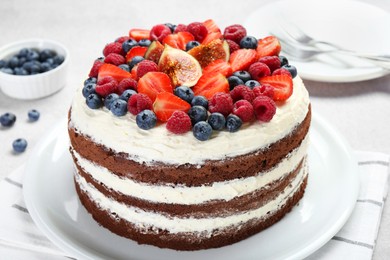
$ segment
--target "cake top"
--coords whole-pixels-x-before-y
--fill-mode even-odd
[[[195,22],[185,25],[159,24],[149,29],[131,29],[128,36],[123,36],[106,45],[103,50],[104,57],[95,60],[82,90],[86,105],[93,110],[110,110],[114,117],[123,117],[129,114],[135,115],[135,123],[139,129],[148,131],[163,124],[169,133],[183,135],[190,131],[197,140],[204,141],[212,139],[215,131],[232,132],[239,131],[244,125],[259,124],[270,122],[280,107],[293,95],[293,78],[297,75],[296,68],[288,63],[285,57],[279,55],[282,46],[274,35],[259,39],[248,35],[244,27],[237,24],[226,27],[223,31],[211,19],[204,22]]]

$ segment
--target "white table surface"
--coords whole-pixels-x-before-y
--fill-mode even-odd
[[[71,57],[67,86],[59,92],[47,98],[31,101],[22,101],[9,98],[0,92],[0,113],[13,112],[17,117],[17,123],[10,129],[0,128],[0,178],[5,177],[20,165],[26,162],[34,147],[45,134],[47,130],[59,120],[65,117],[75,90],[81,86],[95,58],[101,56],[102,46],[121,35],[126,35],[130,28],[149,28],[154,24],[167,22],[178,23],[186,23],[213,18],[221,28],[234,23],[243,23],[248,10],[259,8],[271,0],[231,1],[193,1],[177,0],[95,1],[57,0],[53,1],[37,0],[0,0],[0,46],[19,40],[38,37],[56,40],[68,47]],[[345,136],[353,149],[390,153],[390,75],[376,79],[354,83],[331,83],[304,81],[310,93],[313,111],[321,115]],[[390,259],[390,201],[386,200],[377,243],[374,253],[374,259]],[[12,141],[20,137],[26,138],[29,145],[26,152],[17,155],[12,152]],[[33,108],[42,112],[39,121],[30,124],[27,119],[27,111]],[[390,12],[390,3],[383,0],[374,3]]]

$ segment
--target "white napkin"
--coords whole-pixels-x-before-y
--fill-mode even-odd
[[[389,185],[390,160],[390,156],[382,153],[364,152],[355,152],[358,161],[361,184],[360,192],[356,206],[350,218],[342,229],[326,244],[306,259],[371,259],[374,250],[384,203]],[[23,201],[22,190],[24,167],[22,166],[16,170],[10,175],[0,182],[0,255],[6,259],[68,259],[72,257],[59,249],[47,239],[35,225],[30,217]]]

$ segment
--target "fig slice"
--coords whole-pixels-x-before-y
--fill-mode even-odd
[[[164,49],[164,47],[161,43],[157,41],[153,41],[149,47],[148,48],[144,56],[146,60],[147,59],[150,60],[158,64],[159,60]]]
[[[220,39],[216,39],[206,44],[202,44],[189,50],[188,53],[197,59],[203,69],[205,67],[214,61],[220,59],[227,61],[229,60],[230,52],[229,46],[227,42]]]
[[[202,69],[198,61],[194,57],[190,55],[185,51],[170,47],[169,45],[165,45],[164,50],[160,58],[158,65],[160,71],[166,73],[170,77],[173,86],[178,86],[182,85],[186,86],[191,87],[195,85],[202,74]]]

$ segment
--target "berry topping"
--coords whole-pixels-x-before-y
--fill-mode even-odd
[[[165,73],[161,72],[149,72],[139,79],[137,87],[139,93],[141,93],[145,94],[153,101],[155,100],[158,93],[164,92],[168,92],[172,93],[173,91],[170,78]]]
[[[119,66],[117,65],[123,64],[127,61],[125,59],[122,55],[115,53],[111,53],[107,55],[107,56],[104,60],[105,63],[108,63]]]
[[[279,40],[274,36],[269,36],[259,40],[258,43],[257,49],[256,49],[258,57],[259,58],[266,56],[278,56],[280,52],[281,48],[281,46]]]
[[[206,44],[202,44],[189,50],[188,53],[197,59],[203,69],[205,67],[214,61],[220,59],[227,61],[228,61],[230,53],[229,48],[229,47],[226,41],[221,41],[220,39],[216,39],[211,42]]]
[[[240,100],[235,103],[234,104],[232,113],[237,116],[243,121],[241,122],[250,122],[252,119],[254,115],[254,110],[252,105],[249,101],[245,100]]]
[[[187,25],[187,31],[191,33],[194,36],[196,41],[201,42],[204,40],[208,33],[208,31],[206,27],[203,23],[195,22],[194,22]]]
[[[292,78],[295,78],[297,75],[297,70],[295,66],[288,64],[286,65],[285,65],[281,68],[288,70],[291,75]]]
[[[187,43],[194,41],[194,37],[191,33],[187,32],[178,32],[178,33],[167,35],[169,36],[165,37],[163,43],[168,45],[174,48],[178,49],[185,50],[186,48]]]
[[[230,52],[231,53],[232,53],[237,50],[241,48],[240,47],[239,44],[231,40],[227,39],[224,40],[228,43],[228,44]]]
[[[130,39],[129,36],[121,36],[119,37],[114,41],[120,43],[121,44],[126,41]]]
[[[13,126],[13,125],[16,121],[16,116],[12,113],[8,113],[10,112],[6,113],[0,116],[0,124],[4,127],[9,127]]]
[[[174,111],[172,115],[168,120],[166,126],[166,127],[169,131],[175,134],[183,134],[191,130],[192,127],[191,120],[187,113],[186,113],[182,111]]]
[[[231,54],[229,61],[233,71],[247,70],[252,63],[255,62],[256,58],[256,51],[252,49],[239,49]]]
[[[208,123],[204,121],[199,121],[201,122],[196,123],[193,128],[193,134],[195,137],[196,138],[201,141],[204,141],[209,140],[212,134],[212,128]]]
[[[192,106],[188,112],[188,114],[190,118],[193,125],[197,123],[198,122],[202,121],[206,121],[208,116],[207,111],[203,106]]]
[[[289,63],[288,59],[284,56],[280,55],[279,54],[280,66],[288,65]]]
[[[229,91],[229,85],[228,81],[225,76],[224,76],[220,73],[212,73],[208,74],[203,74],[197,83],[192,89],[195,95],[197,96],[201,95],[208,99],[212,98],[216,93],[221,92],[228,93]]]
[[[197,41],[191,41],[187,43],[185,49],[187,51],[191,50],[191,49],[200,45],[201,44]]]
[[[274,98],[272,98],[276,101],[282,101],[286,100],[292,95],[293,91],[293,84],[291,76],[283,75],[272,75],[274,76],[269,76],[261,78],[259,81],[262,85],[266,83],[271,85],[274,89]]]
[[[202,44],[206,45],[207,44],[213,41],[218,39],[219,40],[223,40],[223,36],[222,36],[221,32],[210,32],[212,33],[208,33],[206,37],[203,39]]]
[[[276,112],[276,105],[274,101],[270,98],[267,96],[261,95],[257,97],[256,97],[254,101],[253,102],[253,106],[256,118],[261,121],[265,122],[269,122],[272,119]]]
[[[127,52],[126,57],[126,62],[131,62],[134,57],[138,56],[143,57],[147,51],[148,49],[148,47],[138,46],[136,46],[131,49],[131,50]]]
[[[226,129],[230,132],[235,132],[239,130],[239,129],[242,125],[242,120],[237,116],[233,114],[230,114],[226,119]]]
[[[150,35],[150,31],[145,29],[131,29],[129,32],[129,34],[130,38],[135,39],[137,41],[141,40],[142,39],[149,39]]]
[[[130,72],[130,66],[127,64],[121,64],[117,66],[119,67],[119,68],[128,72]]]
[[[108,109],[110,110],[112,102],[120,97],[119,96],[119,95],[115,93],[112,93],[108,95],[104,98],[104,106]]]
[[[110,64],[104,64],[100,67],[98,75],[98,79],[100,79],[107,76],[110,76],[116,79],[116,81],[120,82],[122,80],[126,78],[131,78],[132,76],[130,73],[117,67],[117,66]]]
[[[170,28],[167,26],[163,24],[158,24],[160,25],[156,25],[153,27],[152,28],[150,32],[150,37],[148,37],[152,40],[157,40],[161,42],[165,39],[164,38],[172,33]]]
[[[139,63],[144,60],[143,56],[134,56],[128,64],[129,64],[129,68],[132,70],[133,70],[135,66]],[[135,73],[133,76],[133,71],[131,71],[132,76],[135,77],[136,77],[136,71],[135,69]]]
[[[127,110],[127,102],[125,100],[118,98],[111,103],[110,107],[110,111],[116,116],[122,116],[126,114]]]
[[[194,94],[191,88],[190,88],[186,86],[180,86],[174,89],[174,94],[184,100],[189,103],[191,103],[192,99],[194,98]]]
[[[113,42],[108,44],[107,44],[103,50],[103,54],[106,58],[110,53],[114,53],[122,55],[124,54],[124,52],[122,48],[122,44],[118,42]]]
[[[100,67],[105,63],[102,60],[98,59],[96,60],[95,60],[91,69],[89,73],[89,77],[97,77],[99,72]]]
[[[239,100],[247,100],[248,102],[252,102],[255,97],[254,93],[253,93],[252,89],[247,86],[243,85],[239,85],[234,88],[234,89],[230,91],[230,94],[234,102],[238,101]]]
[[[249,68],[249,72],[251,76],[253,79],[258,81],[260,78],[271,75],[271,72],[269,68],[266,64],[260,62],[256,62],[252,64],[251,64]]]
[[[96,87],[96,83],[90,83],[92,82],[85,84],[82,90],[82,93],[85,98],[86,98],[89,94],[96,93],[95,89]]]
[[[228,81],[230,90],[233,90],[236,86],[241,85],[245,84],[244,83],[242,79],[236,76],[230,76],[229,78],[228,76]]]
[[[270,97],[272,99],[274,99],[274,88],[269,84],[265,83],[260,86],[257,86],[253,88],[253,92],[255,96],[255,97],[263,95]]]
[[[202,106],[206,109],[208,109],[208,100],[203,96],[196,96],[192,99],[191,104],[193,106]]]
[[[164,25],[168,27],[171,31],[171,33],[175,33],[174,32],[176,28],[176,25],[175,25],[171,23],[165,23]]]
[[[217,130],[223,130],[225,127],[226,121],[225,117],[221,113],[215,112],[216,113],[211,113],[208,119],[208,122],[212,128],[212,129]]]
[[[118,91],[117,86],[118,86],[118,82],[112,77],[111,76],[107,76],[99,79],[95,89],[96,93],[100,95],[101,97],[105,97],[109,95],[111,93],[115,93]]]
[[[260,86],[260,83],[258,81],[254,80],[247,80],[249,81],[245,82],[245,86],[247,86],[251,88],[252,89],[257,86]]]
[[[127,102],[128,102],[129,98],[133,95],[138,93],[132,89],[128,89],[126,90],[121,94],[119,98]]]
[[[203,70],[203,74],[215,73],[217,72],[222,74],[226,77],[230,76],[232,74],[232,70],[230,64],[224,60],[220,59],[219,59],[217,60],[216,60],[207,65]]]
[[[12,144],[13,148],[13,149],[16,153],[20,153],[24,152],[27,147],[28,144],[26,140],[22,138],[17,138],[19,139],[14,140]]]
[[[138,46],[138,42],[136,40],[132,39],[129,39],[125,41],[122,44],[122,48],[123,52],[127,54],[131,49],[137,46]]]
[[[204,20],[203,25],[207,28],[207,32],[209,33],[218,32],[220,33],[221,31],[220,29],[213,19],[209,19],[205,21]]]
[[[220,92],[218,93],[217,93],[210,99],[209,104],[209,110],[211,113],[218,112],[226,116],[230,114],[233,108],[233,100],[230,94]]]
[[[117,89],[118,87],[118,91],[120,95],[121,94],[126,90],[131,89],[137,91],[137,81],[131,78],[126,78],[119,82]]]
[[[263,56],[265,57],[261,57],[258,61],[263,63],[267,65],[269,68],[271,72],[272,72],[277,69],[281,67],[281,65],[280,60],[278,56]]]
[[[162,92],[157,95],[157,96],[153,104],[153,111],[155,112],[158,119],[159,120],[163,122],[166,122],[171,116],[175,111],[181,111],[188,112],[191,107],[190,104],[171,93],[167,92]]]
[[[225,28],[224,33],[223,35],[225,39],[228,39],[233,41],[237,43],[238,44],[240,43],[241,39],[245,37],[247,33],[245,28],[241,25],[237,24],[235,24]]]
[[[88,96],[86,99],[86,103],[89,108],[93,109],[97,109],[102,107],[103,106],[103,102],[99,95],[95,93],[93,93],[89,95]]]
[[[292,77],[290,72],[286,69],[282,67],[278,69],[277,69],[271,73],[273,74],[271,75],[286,75]]]
[[[244,83],[248,81],[249,80],[251,80],[251,74],[250,76],[249,72],[242,70],[241,71],[237,71],[233,73],[233,76],[236,76],[240,78]]]
[[[137,72],[137,78],[141,78],[143,76],[148,72],[157,72],[158,70],[158,66],[155,62],[148,60],[143,60],[138,64],[136,72]]]
[[[246,36],[242,38],[239,44],[240,48],[247,49],[256,49],[258,44],[257,39],[255,37],[251,36]]]
[[[142,39],[138,41],[139,46],[144,47],[149,47],[151,43],[152,42],[148,39]]]
[[[183,32],[187,32],[188,31],[187,29],[187,25],[182,24],[178,24],[175,29],[174,32],[175,33]]]
[[[157,118],[154,112],[148,109],[146,109],[137,114],[136,119],[136,123],[138,127],[144,130],[148,130],[154,127],[156,127],[155,126],[157,122]]]
[[[153,61],[157,64],[158,64],[160,58],[163,51],[164,51],[164,47],[161,43],[157,41],[153,41],[148,48],[144,55],[146,60],[147,59]]]
[[[128,101],[128,106],[127,108],[130,113],[134,115],[136,115],[142,111],[146,109],[152,110],[152,102],[150,98],[147,95],[138,93],[131,96]]]

